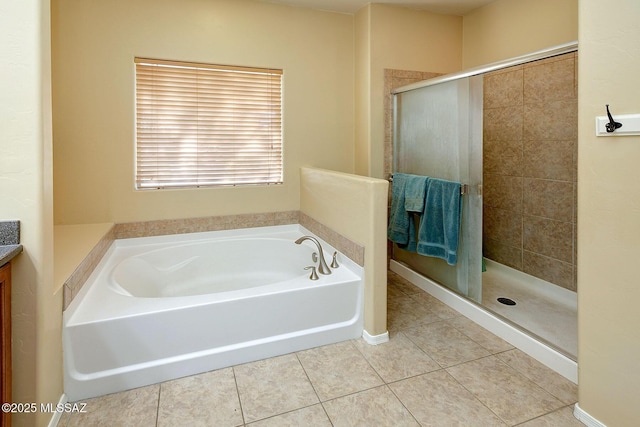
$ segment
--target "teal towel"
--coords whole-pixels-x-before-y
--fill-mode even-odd
[[[405,185],[405,211],[410,212],[423,213],[424,209],[427,183],[429,178],[425,176],[411,175],[405,175],[406,184]]]
[[[455,265],[457,261],[457,253],[462,210],[461,183],[431,178],[427,184],[426,196],[424,212],[419,228],[418,234],[417,253],[423,255],[442,258],[450,265]]]
[[[405,209],[405,191],[407,175],[397,173],[393,175],[392,188],[392,196],[389,222],[387,234],[389,240],[396,243],[406,245],[409,240],[409,228],[412,221],[409,213]]]
[[[392,199],[388,235],[389,240],[397,243],[399,247],[406,250],[415,252],[417,247],[416,230],[413,215],[413,213],[421,214],[424,208],[427,177],[415,175],[397,173],[393,175],[392,192]]]

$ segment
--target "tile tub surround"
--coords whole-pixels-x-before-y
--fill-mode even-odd
[[[299,211],[288,211],[282,212],[229,215],[168,220],[160,220],[124,223],[115,224],[115,239],[142,237],[148,237],[161,235],[178,234],[246,228],[292,224],[299,223]]]
[[[66,309],[73,299],[78,293],[85,282],[91,274],[115,239],[114,226],[112,226],[99,240],[98,242],[82,260],[64,282],[63,287],[63,310]]]
[[[577,290],[576,279],[576,228],[577,158],[577,53],[571,53],[488,73],[484,77],[483,191],[483,253],[487,258],[573,291]]]
[[[152,426],[189,425],[218,426],[381,426],[459,425],[488,426],[583,426],[572,414],[577,397],[577,386],[443,304],[394,273],[388,272],[389,317],[397,320],[389,342],[373,347],[359,339],[298,352],[87,400],[86,413],[64,413],[58,427],[129,425]],[[411,321],[402,307],[410,300],[419,306],[421,316]],[[453,366],[442,366],[437,360],[449,360],[455,356],[460,362]],[[481,348],[482,352],[469,352],[468,348]]]
[[[162,220],[126,223],[117,223],[107,232],[64,283],[64,303],[63,310],[67,308],[114,241],[118,239],[211,231],[293,224],[300,224],[314,233],[361,266],[364,264],[364,247],[350,240],[320,223],[311,217],[299,211],[287,211],[283,212],[219,216],[169,220]],[[331,254],[325,254],[329,263]]]

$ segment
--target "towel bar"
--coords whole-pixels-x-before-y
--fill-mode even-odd
[[[460,194],[463,195],[465,195],[469,193],[469,185],[467,184],[461,184]],[[393,182],[393,174],[390,174],[388,178],[389,183],[390,182]]]

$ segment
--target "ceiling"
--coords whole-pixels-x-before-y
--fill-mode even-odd
[[[441,14],[457,15],[461,16],[473,10],[490,3],[496,0],[386,0],[380,1],[358,0],[265,0],[270,2],[322,10],[353,14],[362,7],[369,3],[378,3],[389,4],[428,11]]]

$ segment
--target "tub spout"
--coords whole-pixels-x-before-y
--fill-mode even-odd
[[[308,240],[312,241],[317,246],[319,255],[318,270],[320,274],[328,275],[332,273],[326,262],[324,256],[323,249],[321,245],[317,239],[311,236],[303,236],[295,241],[296,244],[301,244],[303,241]]]

